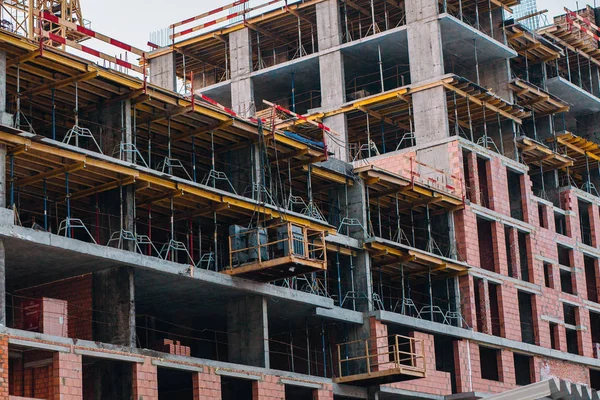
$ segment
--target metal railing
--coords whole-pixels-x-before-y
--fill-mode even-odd
[[[326,245],[324,232],[293,224],[288,222],[262,228],[257,228],[243,231],[229,236],[229,269],[243,264],[256,262],[260,264],[266,261],[282,257],[292,256],[309,260],[326,263]]]
[[[338,378],[351,380],[353,375],[372,375],[386,371],[399,373],[403,370],[409,370],[413,372],[425,374],[426,370],[424,340],[400,335],[390,335],[348,342],[337,345],[338,361]]]

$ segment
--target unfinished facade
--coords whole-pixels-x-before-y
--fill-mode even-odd
[[[1,5],[0,61],[0,399],[173,399],[304,400],[481,398],[552,378],[583,387],[571,399],[596,398],[600,383],[600,143],[595,127],[600,120],[600,62],[595,9],[589,7],[561,16],[535,32],[509,17],[516,0],[367,0],[239,1],[170,26],[170,45],[143,50],[93,31],[83,18],[77,1],[36,1]],[[130,58],[115,58],[92,48],[98,39],[128,53]],[[70,47],[103,60],[98,64],[68,53]],[[550,393],[560,392],[555,380],[549,380]]]

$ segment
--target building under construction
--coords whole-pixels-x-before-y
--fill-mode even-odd
[[[0,330],[0,399],[272,400],[425,399],[599,399],[600,384],[600,9],[569,10],[533,32],[525,24],[539,14],[514,19],[511,13],[518,0],[350,0],[239,1],[170,25],[166,39],[142,49],[95,31],[76,0],[0,0]],[[116,57],[98,50],[109,45],[124,56]]]

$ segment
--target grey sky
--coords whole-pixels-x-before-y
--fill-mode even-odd
[[[172,23],[232,2],[234,0],[212,0],[208,1],[172,0],[167,1],[161,0],[81,0],[84,17],[92,22],[93,29],[131,44],[145,48],[150,32],[164,28]],[[576,8],[576,0],[538,0],[538,9],[549,9],[548,17],[562,12],[563,5],[572,9]],[[579,1],[579,6],[583,7],[585,1]]]

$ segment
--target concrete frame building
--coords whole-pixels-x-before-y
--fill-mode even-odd
[[[221,399],[225,400],[470,399],[597,399],[600,384],[600,140],[596,128],[600,114],[600,65],[595,10],[590,7],[558,17],[537,32],[504,17],[516,0],[303,0],[259,3],[231,13],[240,1],[171,26],[173,44],[147,52],[80,26],[83,20],[53,6],[1,26],[0,33],[0,326],[0,399]],[[80,45],[88,37],[98,38],[141,57],[138,66]],[[108,68],[61,50],[72,46],[106,60]],[[241,23],[223,24],[240,15]]]

